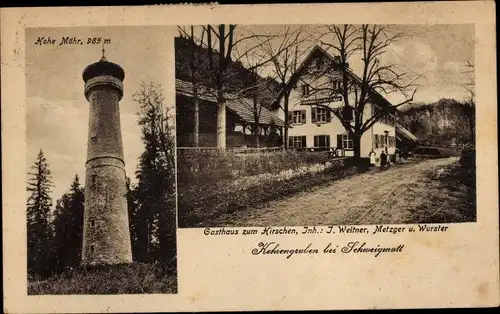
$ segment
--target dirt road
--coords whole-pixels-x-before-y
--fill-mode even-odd
[[[304,192],[289,197],[285,199],[274,201],[227,216],[218,218],[212,225],[225,226],[300,226],[323,225],[356,224],[375,224],[428,222],[436,217],[455,215],[456,220],[462,220],[459,213],[442,213],[453,209],[454,203],[459,202],[463,191],[458,190],[452,191],[443,190],[442,182],[437,179],[446,169],[456,167],[457,158],[441,159],[427,160],[396,165],[386,170],[374,169],[367,173],[356,175]]]

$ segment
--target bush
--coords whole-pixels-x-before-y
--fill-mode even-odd
[[[177,149],[177,162],[178,184],[180,189],[185,185],[192,185],[194,181],[198,185],[209,186],[216,183],[227,180],[233,180],[238,178],[266,173],[273,173],[275,174],[288,169],[295,169],[305,165],[317,163],[325,163],[328,159],[327,154],[321,153],[315,153],[284,151],[266,153],[240,154],[215,150],[194,150]]]
[[[463,150],[462,150],[459,162],[464,169],[469,170],[469,171],[474,169],[475,171],[476,163],[476,155],[475,148],[468,148]]]
[[[208,187],[199,185],[195,181],[189,189],[179,190],[178,199],[178,218],[180,227],[208,227],[212,220],[222,215],[229,214],[295,193],[320,185],[345,176],[356,171],[351,158],[332,160],[323,164],[312,164],[292,169],[283,170],[278,173],[267,173],[232,181],[219,182],[218,184]],[[367,167],[357,168],[365,171]]]

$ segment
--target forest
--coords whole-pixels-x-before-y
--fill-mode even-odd
[[[432,146],[474,146],[475,138],[475,107],[473,101],[458,101],[454,99],[442,98],[436,102],[428,103],[416,103],[399,110],[398,114],[398,118],[401,124],[418,137],[420,144]]]

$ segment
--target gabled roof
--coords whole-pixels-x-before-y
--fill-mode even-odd
[[[236,96],[232,94],[226,94],[227,101],[226,104],[227,108],[239,116],[244,121],[248,123],[255,123],[254,115],[251,109],[253,107],[253,103],[251,99]],[[259,109],[261,110],[259,120],[259,124],[264,125],[270,125],[274,123],[277,126],[284,126],[284,121],[279,118],[262,105]],[[192,90],[193,90],[193,86],[191,82],[176,79],[176,94],[185,95],[183,96],[193,97]],[[201,85],[198,92],[199,99],[214,103],[218,102],[214,96],[214,91]]]
[[[314,56],[318,53],[323,55],[330,59],[334,63],[340,66],[339,61],[330,54],[324,49],[319,46],[320,45],[315,45],[292,76],[287,84],[287,88],[289,88],[297,83],[297,82],[304,71],[310,63]],[[372,95],[380,102],[375,105],[381,105],[387,107],[391,107],[392,105],[388,100],[375,90],[372,90]],[[362,82],[362,79],[349,69],[347,71],[350,77],[360,83]],[[283,95],[283,90],[276,96],[275,102],[280,102]],[[393,109],[396,111],[396,108]]]
[[[396,129],[396,136],[400,138],[404,139],[408,141],[416,143],[418,140],[418,138],[405,128],[399,124],[397,123],[395,123]]]
[[[216,84],[215,77],[210,69],[209,63],[209,51],[208,47],[183,36],[178,36],[174,38],[175,59],[175,75],[176,79],[180,79],[186,81],[192,81],[190,68],[192,48],[195,48],[194,53],[198,62],[196,66],[198,76],[197,81],[206,86],[213,88]],[[272,78],[268,77],[263,77],[247,69],[243,63],[238,60],[234,60],[230,58],[227,68],[228,73],[231,75],[231,79],[225,83],[225,91],[236,93],[242,89],[246,89],[252,86],[258,85],[269,86],[269,90],[272,94],[270,101],[279,93],[278,82]],[[215,65],[217,65],[219,51],[214,47],[212,47],[212,57]]]

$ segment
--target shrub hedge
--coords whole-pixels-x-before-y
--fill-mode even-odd
[[[327,154],[319,153],[294,152],[288,151],[252,154],[239,154],[214,150],[177,150],[177,159],[178,184],[181,188],[184,185],[191,185],[194,181],[198,185],[208,186],[226,180],[233,180],[238,178],[266,173],[271,173],[275,174],[287,169],[295,169],[305,165],[324,163],[329,160]]]
[[[352,158],[332,160],[322,163],[305,164],[304,159],[298,159],[297,166],[303,162],[304,166],[291,169],[285,169],[279,172],[275,169],[270,173],[244,177],[234,181],[221,181],[211,186],[207,186],[193,180],[190,187],[178,188],[178,219],[180,227],[209,227],[212,220],[224,214],[229,214],[295,193],[343,177],[351,173],[368,169],[367,167],[354,168]],[[281,165],[291,165],[285,162]]]

